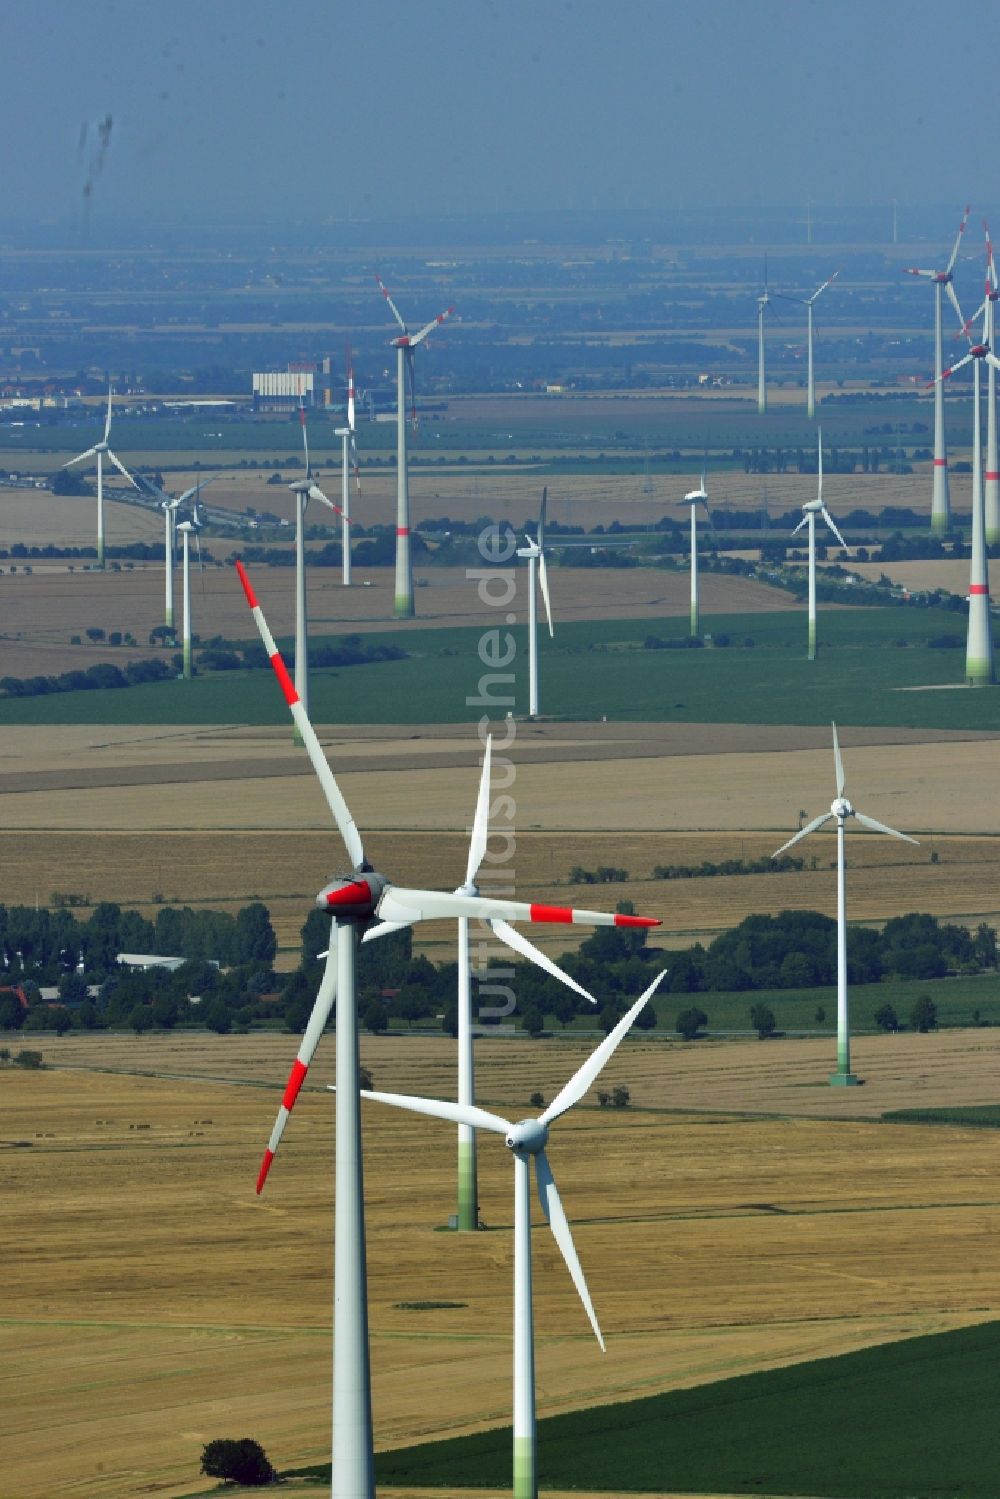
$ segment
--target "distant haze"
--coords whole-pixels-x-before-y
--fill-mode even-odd
[[[791,205],[948,204],[955,210],[997,195],[989,65],[997,40],[996,5],[978,0],[944,8],[927,0],[613,0],[297,0],[172,0],[156,6],[119,0],[34,0],[5,7],[0,79],[7,127],[0,222],[106,225],[128,217],[191,225],[237,219],[260,222],[390,219],[473,213]]]

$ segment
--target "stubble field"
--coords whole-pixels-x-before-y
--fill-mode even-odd
[[[6,1402],[6,1491],[23,1499],[70,1493],[89,1499],[197,1491],[200,1447],[214,1436],[254,1433],[280,1467],[329,1456],[332,1101],[318,1087],[332,1075],[333,1038],[326,1041],[263,1198],[253,1197],[253,1179],[294,1044],[290,1038],[100,1038],[45,1045],[59,1071],[3,1074],[2,1218],[8,1242],[18,1243],[0,1333],[13,1379]],[[639,1107],[623,1115],[583,1108],[563,1121],[551,1154],[609,1347],[602,1359],[545,1229],[534,1234],[540,1412],[550,1414],[995,1317],[1000,1287],[992,1245],[999,1224],[990,1132],[887,1126],[856,1117],[892,1107],[934,1099],[993,1095],[998,1048],[988,1035],[969,1046],[955,1036],[872,1039],[858,1052],[869,1086],[850,1096],[823,1088],[829,1049],[813,1043],[696,1047],[630,1042],[608,1070],[609,1082],[627,1082]],[[481,1207],[491,1232],[466,1238],[433,1233],[452,1209],[454,1140],[451,1130],[371,1106],[364,1111],[376,1434],[380,1448],[504,1423],[509,1417],[511,1241],[509,1160],[492,1139],[481,1145]],[[518,1117],[535,1087],[548,1097],[583,1055],[578,1043],[493,1042],[480,1048],[480,1098]],[[454,1087],[454,1046],[443,1040],[364,1042],[378,1085],[450,1094]],[[744,1111],[802,1110],[844,1118],[747,1119]],[[458,1303],[435,1311],[410,1309],[421,1301]],[[143,1068],[149,1077],[102,1069]]]

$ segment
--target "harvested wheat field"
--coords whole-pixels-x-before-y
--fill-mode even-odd
[[[161,655],[169,661],[174,654],[149,648],[149,632],[163,621],[163,565],[140,564],[122,573],[58,569],[0,574],[0,636],[5,674],[25,676],[83,668],[108,659],[123,667],[131,659]],[[393,618],[393,571],[388,568],[355,569],[355,586],[345,590],[336,568],[307,568],[310,628],[315,636],[372,631],[497,625],[496,608],[482,601],[463,568],[418,567],[414,570],[418,617],[403,624]],[[683,574],[644,569],[564,569],[553,584],[561,620],[686,617],[689,609],[689,586]],[[245,641],[255,633],[238,579],[232,567],[214,566],[192,575],[192,612],[195,631],[204,641],[219,635]],[[737,614],[788,610],[788,595],[750,579],[707,574],[701,587],[704,613]],[[294,633],[294,568],[257,569],[254,575],[270,625],[277,637]],[[84,633],[92,627],[134,635],[136,647],[92,644]],[[240,549],[231,543],[208,542],[218,560]],[[515,607],[527,612],[525,575]],[[80,646],[71,644],[73,634],[84,637]]]
[[[89,904],[106,898],[153,912],[158,903],[235,907],[257,898],[267,902],[288,962],[314,896],[344,857],[308,763],[280,729],[67,728],[14,727],[5,731],[0,766],[0,847],[5,855],[1,897],[8,903],[48,902],[55,891]],[[811,840],[802,871],[666,881],[652,879],[654,866],[763,859],[797,827],[800,808],[813,815],[824,806],[832,771],[826,730],[715,725],[710,738],[697,725],[520,725],[514,747],[516,815],[512,837],[501,818],[488,857],[524,899],[558,898],[603,908],[624,895],[663,921],[665,942],[713,934],[755,911],[832,908],[833,834]],[[856,832],[849,837],[852,917],[873,922],[917,908],[972,923],[1000,916],[1000,822],[979,789],[993,774],[997,749],[993,735],[904,730],[843,730],[851,786],[863,786],[865,810],[921,838],[919,849]],[[450,729],[321,732],[372,857],[401,883],[457,884],[464,867],[480,750],[467,727]],[[574,866],[593,871],[601,864],[627,870],[629,882],[602,889],[573,880]],[[584,933],[562,928],[538,935],[551,952],[575,945]],[[452,941],[448,926],[426,925],[418,940],[431,953]],[[600,806],[593,804],[595,777],[603,787]]]
[[[56,1492],[110,1499],[152,1491],[168,1496],[197,1491],[200,1447],[213,1436],[253,1433],[280,1467],[329,1456],[332,1100],[316,1088],[304,1093],[263,1198],[254,1198],[253,1180],[294,1044],[292,1038],[110,1037],[45,1044],[59,1070],[2,1073],[1,1213],[7,1241],[17,1243],[0,1330],[8,1367],[18,1369],[7,1398],[6,1490],[20,1499],[48,1499]],[[561,1122],[551,1153],[609,1347],[601,1358],[549,1235],[535,1235],[539,1410],[547,1414],[989,1319],[1000,1305],[994,1143],[989,1132],[890,1126],[855,1118],[750,1120],[723,1111],[737,1105],[770,1110],[778,1099],[830,1105],[830,1090],[808,1086],[829,1060],[809,1044],[683,1046],[628,1042],[608,1071],[654,1111],[580,1111]],[[484,1141],[480,1154],[481,1210],[492,1232],[466,1238],[433,1233],[453,1206],[453,1131],[371,1106],[364,1111],[376,1439],[384,1447],[508,1420],[511,1298],[510,1164],[500,1142]],[[929,1102],[926,1074],[941,1078],[934,1096],[963,1102],[995,1085],[997,1050],[980,1032],[963,1051],[960,1036],[883,1038],[858,1053],[869,1079],[864,1106]],[[578,1043],[493,1042],[480,1048],[480,1097],[518,1116],[535,1087],[549,1096],[582,1055]],[[445,1039],[364,1044],[379,1086],[453,1090],[455,1050]],[[65,1068],[130,1064],[171,1078]],[[317,1083],[332,1075],[332,1037],[316,1058]],[[262,1088],[213,1081],[227,1073]],[[655,1112],[664,1102],[702,1114]],[[457,1304],[418,1311],[423,1301]]]

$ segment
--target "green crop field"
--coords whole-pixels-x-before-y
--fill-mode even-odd
[[[926,641],[940,635],[964,636],[964,617],[945,611],[889,608],[831,610],[820,616],[820,660],[805,661],[805,611],[709,617],[702,622],[708,634],[729,636],[730,646],[711,650],[648,650],[641,647],[647,635],[680,641],[686,633],[685,621],[674,618],[561,624],[555,640],[540,643],[540,673],[545,714],[557,719],[808,724],[830,723],[986,730],[1000,729],[1000,697],[991,691],[899,691],[895,688],[963,683],[964,649],[932,649]],[[311,712],[318,723],[455,723],[527,708],[527,666],[524,629],[511,632],[518,651],[507,669],[515,682],[494,681],[483,704],[479,678],[490,675],[479,660],[480,629],[409,631],[399,629],[379,638],[411,651],[409,659],[338,670],[316,670],[311,677]],[[57,694],[3,701],[7,723],[283,723],[287,711],[267,672],[212,674],[189,682],[174,681],[121,690]]]
[[[936,1108],[910,1109],[888,1111],[881,1117],[887,1123],[910,1123],[924,1125],[940,1125],[982,1129],[1000,1129],[1000,1105],[971,1105]]]
[[[603,1491],[613,1495],[644,1492],[806,1495],[819,1499],[996,1499],[999,1487],[995,1413],[1000,1395],[1000,1323],[993,1323],[884,1345],[859,1352],[541,1420],[538,1429],[540,1483],[543,1489]],[[506,1428],[381,1454],[376,1461],[379,1485],[416,1485],[450,1490],[477,1486],[503,1488],[511,1482],[511,1432]],[[329,1467],[299,1470],[329,1481]]]

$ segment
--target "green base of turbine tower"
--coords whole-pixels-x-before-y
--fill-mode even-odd
[[[474,1146],[459,1142],[458,1167],[459,1171],[456,1227],[459,1232],[476,1232],[479,1227],[476,1161]]]
[[[415,609],[413,600],[404,596],[395,598],[394,611],[394,617],[400,619],[410,618],[415,617]]]
[[[862,1081],[857,1075],[850,1073],[835,1072],[829,1075],[828,1081],[830,1086],[835,1087],[852,1087],[861,1085]]]

